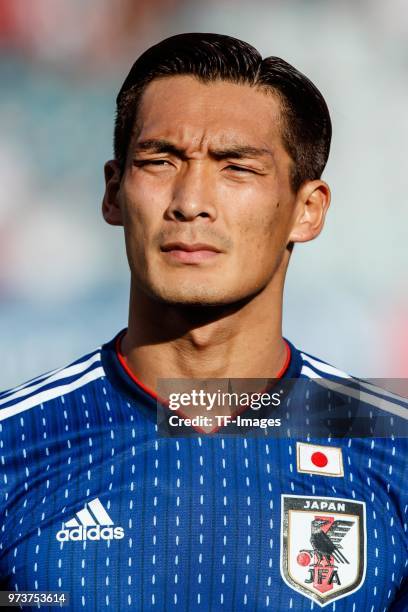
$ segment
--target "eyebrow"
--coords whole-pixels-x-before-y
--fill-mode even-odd
[[[224,148],[212,148],[209,152],[210,156],[218,160],[229,158],[239,159],[246,158],[253,158],[262,157],[266,155],[273,157],[273,153],[270,149],[245,145],[232,144]],[[170,141],[163,139],[149,139],[135,144],[134,148],[134,152],[169,153],[174,155],[185,161],[188,159],[185,150],[177,146]]]

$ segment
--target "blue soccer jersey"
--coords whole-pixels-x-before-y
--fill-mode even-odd
[[[229,425],[213,434],[162,437],[157,427],[157,399],[127,369],[115,339],[67,366],[0,394],[0,511],[1,515],[0,566],[3,590],[69,592],[71,610],[198,611],[301,611],[321,609],[352,612],[408,611],[408,594],[404,594],[407,570],[407,439],[400,435],[407,402],[397,396],[350,377],[327,364],[296,349],[289,343],[290,359],[280,382],[292,381],[274,415],[281,423],[281,435],[270,435],[267,429],[260,435],[230,433]],[[345,413],[341,436],[324,435],[313,428],[313,417],[337,406]],[[346,429],[360,419],[374,423],[373,436]],[[389,434],[377,435],[384,423]]]

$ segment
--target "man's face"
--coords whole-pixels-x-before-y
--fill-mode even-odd
[[[293,221],[295,196],[290,186],[289,177],[292,161],[282,145],[279,101],[274,95],[249,86],[222,81],[205,85],[191,76],[175,76],[156,80],[149,84],[143,95],[118,195],[121,219],[124,226],[128,257],[134,285],[154,298],[168,303],[214,305],[229,304],[256,294],[269,285],[288,257],[287,245]]]

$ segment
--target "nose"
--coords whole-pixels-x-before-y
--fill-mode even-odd
[[[211,175],[210,170],[206,167],[206,163],[200,160],[192,160],[187,163],[185,168],[179,174],[175,180],[172,193],[172,200],[166,212],[168,218],[178,221],[193,221],[197,218],[204,218],[214,222],[217,215],[214,198],[215,198],[214,179]]]

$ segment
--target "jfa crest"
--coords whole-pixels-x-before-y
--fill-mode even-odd
[[[327,497],[282,495],[281,526],[281,574],[287,585],[322,606],[355,592],[364,583],[366,568],[366,529],[365,502],[339,498]]]

